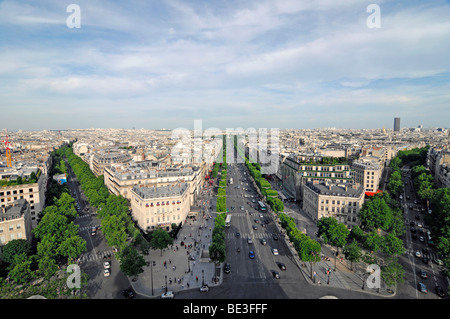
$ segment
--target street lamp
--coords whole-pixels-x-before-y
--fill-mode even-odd
[[[167,294],[168,289],[167,291],[167,275],[165,275],[165,291]]]

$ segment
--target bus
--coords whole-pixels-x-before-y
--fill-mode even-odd
[[[258,201],[259,207],[261,211],[266,211],[266,207],[264,203],[262,201]]]
[[[225,222],[225,226],[228,227],[232,226],[231,225],[231,215],[229,214],[227,214]]]

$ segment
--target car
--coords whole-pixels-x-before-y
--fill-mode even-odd
[[[442,288],[443,287],[441,287],[438,285],[436,285],[435,290],[437,295],[442,298],[445,297],[445,294]]]
[[[237,237],[235,238],[240,238],[240,233],[238,232],[236,232],[235,236]]]
[[[420,277],[424,279],[427,279],[428,277],[427,273],[425,272],[427,271],[421,270],[420,273]]]
[[[135,295],[135,293],[133,289],[129,288],[124,290],[123,291],[122,293],[125,298],[130,299],[134,297]]]
[[[286,265],[283,263],[278,263],[278,267],[282,270],[286,270]]]
[[[110,270],[108,269],[104,269],[103,273],[104,275],[104,277],[106,277],[110,276]]]
[[[103,263],[104,267],[104,269],[110,269],[110,263],[111,262],[107,261]]]
[[[203,292],[208,292],[209,290],[209,289],[208,285],[203,285],[200,287],[200,291]]]
[[[249,257],[250,259],[254,259],[255,257],[255,255],[253,251],[250,251],[249,253]]]
[[[91,236],[95,236],[97,231],[97,229],[95,228],[91,228]]]
[[[231,264],[229,263],[225,263],[224,266],[224,272],[226,273],[230,273],[231,271]]]
[[[422,254],[418,249],[415,254],[416,257],[421,258],[422,256]]]
[[[438,265],[442,266],[443,265],[443,261],[437,258],[434,258],[433,261]]]
[[[418,288],[420,292],[425,293],[429,292],[427,290],[427,289],[426,285],[420,282],[418,284]]]
[[[416,228],[415,227],[411,227],[410,230],[413,234],[414,233],[416,232]]]
[[[274,240],[278,240],[278,236],[275,234],[273,234],[273,238]]]
[[[423,255],[422,261],[424,264],[428,264],[429,260],[428,257],[424,256]]]
[[[254,225],[251,227],[255,230],[257,230],[259,228],[255,225]]]
[[[272,251],[273,255],[279,255],[279,253],[277,249],[273,248],[272,247]]]
[[[262,245],[266,245],[267,243],[265,239],[261,239],[260,241]]]
[[[425,240],[423,236],[419,236],[419,241],[421,242],[425,242]]]
[[[161,296],[161,298],[166,299],[170,299],[174,298],[174,293],[172,291],[168,291],[164,293]]]
[[[280,277],[279,273],[277,271],[273,270],[272,273],[273,277],[277,279],[281,278]]]
[[[252,244],[253,242],[251,238],[248,238],[247,241],[248,244]]]

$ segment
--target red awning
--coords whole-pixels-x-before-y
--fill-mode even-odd
[[[377,192],[365,192],[365,195],[368,196],[374,196],[375,194],[382,193],[382,191],[380,190],[375,191]]]

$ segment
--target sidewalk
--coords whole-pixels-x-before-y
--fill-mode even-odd
[[[312,273],[313,273],[311,280],[311,267],[310,263],[303,263],[300,259],[297,252],[287,237],[285,239],[288,246],[291,251],[298,266],[308,283],[315,285],[327,285],[344,289],[375,294],[380,296],[391,297],[395,295],[395,291],[391,291],[381,280],[379,289],[375,288],[369,288],[367,279],[370,275],[366,270],[367,265],[364,267],[358,264],[353,264],[353,270],[350,269],[352,265],[344,258],[340,259],[338,255],[337,263],[335,260],[335,250],[327,245],[323,244],[320,239],[316,237],[317,227],[313,221],[302,210],[298,203],[292,202],[286,206],[289,215],[298,220],[307,233],[307,235],[321,243],[321,256],[323,257],[320,262],[313,265]],[[280,187],[273,181],[271,186],[278,191],[281,191]],[[277,223],[276,224],[281,233],[285,234],[285,230]],[[368,282],[373,286],[372,282]]]
[[[167,282],[167,291],[171,291],[175,292],[187,289],[199,289],[203,283],[211,287],[216,285],[220,285],[222,281],[221,270],[216,276],[214,263],[209,262],[209,246],[212,242],[211,236],[214,225],[214,218],[217,213],[212,213],[208,206],[202,214],[202,207],[199,206],[196,210],[194,206],[192,211],[199,211],[196,218],[188,218],[179,233],[172,246],[167,249],[163,250],[162,255],[160,250],[150,250],[149,255],[144,257],[150,266],[144,268],[144,272],[139,275],[136,281],[129,280],[135,292],[146,297],[159,297],[166,291],[165,287]],[[200,196],[197,202],[202,203],[203,198],[209,200],[209,196]],[[215,212],[215,196],[213,196],[211,204]],[[221,269],[220,264],[218,269]]]

